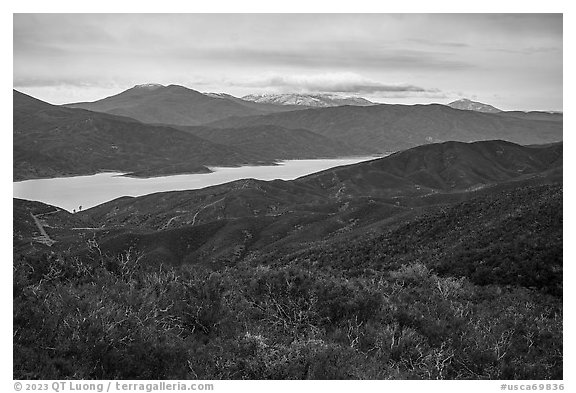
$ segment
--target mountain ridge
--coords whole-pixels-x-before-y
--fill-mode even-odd
[[[329,107],[347,105],[352,105],[363,106],[374,105],[374,103],[362,97],[348,96],[343,96],[335,94],[312,93],[308,94],[300,93],[274,94],[267,93],[269,94],[252,94],[241,97],[242,99],[261,103],[284,105],[293,105],[311,107]]]
[[[289,129],[277,126],[261,125],[257,126],[229,129],[225,129],[197,126],[175,127],[191,133],[204,139],[220,144],[232,147],[249,155],[264,160],[302,159],[317,158],[329,158],[362,155],[377,154],[377,150],[356,146],[352,143],[348,143],[330,138],[305,129]]]
[[[269,255],[280,262],[286,256],[301,258],[302,249],[319,246],[322,251],[328,242],[346,247],[350,239],[372,233],[381,233],[391,226],[402,225],[427,212],[443,212],[447,208],[479,198],[490,200],[488,207],[502,212],[499,195],[514,201],[516,190],[541,188],[546,190],[562,188],[563,143],[541,146],[523,146],[498,140],[470,143],[454,142],[426,145],[396,153],[387,157],[330,169],[289,181],[244,179],[196,190],[161,192],[138,197],[123,197],[74,214],[40,203],[15,200],[15,217],[22,217],[15,237],[22,252],[33,252],[44,249],[67,249],[85,255],[85,242],[77,239],[93,238],[104,253],[121,254],[128,249],[139,254],[143,263],[200,264],[213,268],[236,263],[241,260],[267,259]],[[37,229],[29,214],[45,217],[47,234],[56,242],[52,247],[36,244]],[[468,215],[470,206],[460,211]],[[325,255],[321,256],[322,263],[328,263]],[[53,209],[61,212],[52,216]]]
[[[411,199],[430,198],[440,194],[448,194],[482,189],[494,184],[531,178],[541,173],[552,178],[558,177],[558,171],[562,166],[562,143],[545,146],[527,147],[504,141],[485,141],[472,143],[448,142],[421,146],[369,161],[330,169],[289,181],[263,181],[251,179],[240,180],[199,190],[166,192],[108,202],[81,213],[103,224],[97,217],[108,215],[110,220],[127,223],[133,220],[141,226],[144,215],[148,217],[146,226],[158,229],[174,217],[172,205],[179,206],[178,221],[170,221],[172,225],[192,221],[196,224],[217,219],[228,219],[282,214],[295,206],[340,205],[352,199],[379,198],[393,205],[398,198]],[[211,206],[207,211],[203,206]],[[150,212],[149,207],[157,210]],[[112,216],[109,211],[116,211]]]
[[[14,90],[14,178],[18,180],[75,175],[89,175],[108,170],[126,172],[133,176],[148,177],[186,173],[209,173],[208,166],[270,165],[279,160],[290,159],[308,159],[370,154],[376,151],[331,139],[307,130],[295,130],[278,127],[248,127],[238,130],[215,129],[157,124],[146,124],[132,118],[78,108],[52,105]],[[158,89],[162,87],[147,85],[136,89]]]
[[[475,111],[487,113],[498,113],[503,111],[491,105],[471,100],[465,98],[463,99],[457,100],[450,103],[447,105],[455,109]]]
[[[209,172],[207,165],[221,163],[235,164],[251,160],[227,146],[219,145],[173,128],[162,126],[147,125],[131,118],[73,108],[51,105],[14,90],[14,168],[14,179],[18,180],[47,177],[92,174],[103,171],[110,170],[132,173],[154,173],[159,174]],[[190,153],[194,153],[194,159],[190,158]]]
[[[206,124],[211,127],[234,128],[259,125],[272,125],[295,129],[302,128],[329,137],[346,141],[353,141],[356,145],[379,149],[383,152],[397,151],[425,144],[452,140],[466,142],[483,140],[502,139],[521,144],[532,144],[562,141],[562,121],[534,121],[530,119],[504,116],[500,113],[496,114],[458,110],[441,104],[417,105],[379,104],[370,106],[347,106],[323,108],[317,108],[273,114],[230,118]]]
[[[198,125],[232,116],[239,116],[259,114],[291,110],[296,108],[274,105],[267,105],[254,103],[230,96],[226,97],[218,97],[207,95],[195,90],[179,85],[170,85],[166,86],[151,84],[138,85],[114,95],[92,102],[68,103],[65,107],[86,109],[94,111],[127,116],[146,123],[154,123],[184,125]],[[153,85],[153,89],[141,87]]]

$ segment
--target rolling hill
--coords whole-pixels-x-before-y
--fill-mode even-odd
[[[278,126],[259,125],[248,127],[221,129],[196,126],[196,127],[178,127],[206,140],[231,147],[252,156],[264,160],[293,159],[320,158],[359,155],[366,155],[378,152],[374,149],[364,148],[320,135],[304,129],[288,129]]]
[[[211,123],[211,127],[234,128],[261,125],[272,125],[294,129],[306,129],[319,134],[353,143],[358,145],[383,151],[397,151],[424,144],[454,140],[465,142],[499,139],[521,144],[532,144],[556,142],[562,140],[562,122],[554,121],[535,121],[472,111],[464,111],[437,104],[427,105],[389,105],[384,104],[363,107],[352,106],[312,109],[259,116],[235,117]]]
[[[102,253],[118,255],[130,249],[140,255],[142,263],[197,264],[214,267],[232,264],[244,259],[275,256],[267,260],[281,260],[287,255],[314,246],[326,251],[325,243],[347,245],[351,239],[382,233],[384,229],[412,222],[423,214],[436,214],[446,207],[464,203],[473,206],[475,198],[488,206],[474,210],[474,215],[493,208],[500,213],[514,203],[514,190],[550,189],[562,183],[562,144],[527,147],[501,141],[488,141],[468,144],[457,142],[426,145],[367,162],[331,169],[290,181],[261,181],[246,179],[198,190],[165,192],[136,197],[123,197],[72,215],[46,215],[46,231],[57,243],[50,248],[73,250],[83,255],[87,252],[85,239],[90,238],[97,242]],[[28,243],[38,232],[28,216],[31,208],[22,201],[15,201],[15,216],[24,218],[17,237]],[[44,205],[36,209],[41,215],[50,209]],[[51,249],[36,242],[34,250]],[[498,206],[498,194],[508,201]],[[522,198],[522,205],[532,197]],[[482,220],[492,220],[489,216],[482,216]]]
[[[132,224],[136,226],[156,229],[209,222],[213,220],[260,216],[278,216],[298,209],[309,212],[332,211],[349,201],[359,198],[379,198],[393,204],[405,198],[422,198],[430,200],[437,196],[479,190],[503,183],[541,177],[557,179],[562,177],[562,143],[538,147],[528,147],[502,141],[486,141],[473,143],[449,142],[422,146],[404,151],[379,159],[331,169],[289,181],[262,181],[251,179],[240,180],[199,190],[179,191],[152,194],[135,198],[121,198],[95,207],[80,213],[102,225]]]
[[[484,141],[475,143],[448,142],[421,146],[393,154],[387,157],[358,164],[336,168],[297,179],[298,183],[324,189],[333,196],[371,196],[424,195],[440,192],[462,191],[481,188],[490,185],[556,170],[562,167],[562,143],[539,147],[526,147],[503,141]]]
[[[529,112],[517,111],[506,111],[498,113],[501,116],[506,117],[510,117],[529,120],[553,121],[563,123],[563,113],[559,112],[530,111]]]
[[[193,379],[337,379],[472,379],[561,380],[563,376],[562,184],[521,186],[489,193],[472,193],[466,202],[433,206],[397,220],[379,220],[367,230],[342,233],[320,242],[302,243],[311,222],[284,221],[285,234],[272,219],[223,220],[156,232],[126,232],[106,239],[87,233],[82,241],[97,241],[86,253],[72,254],[51,249],[36,257],[15,255],[13,272],[14,332],[14,378],[62,378],[80,376],[86,379],[188,378]],[[301,243],[290,251],[280,247],[264,250],[262,245],[276,235],[285,235]]]
[[[423,146],[371,161],[332,169],[290,181],[261,181],[246,179],[198,190],[166,192],[137,197],[120,198],[76,214],[78,218],[97,228],[93,233],[102,251],[116,255],[129,248],[141,255],[143,262],[154,264],[164,261],[172,264],[195,263],[215,267],[266,254],[283,255],[323,241],[340,239],[345,242],[348,236],[362,236],[367,233],[380,233],[383,228],[411,220],[424,211],[501,193],[506,194],[523,187],[544,187],[562,183],[562,144],[528,148],[499,140],[468,144],[453,142]],[[71,246],[81,252],[82,243]]]

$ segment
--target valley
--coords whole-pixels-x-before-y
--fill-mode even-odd
[[[564,99],[570,96],[565,84],[564,20],[572,16],[566,7],[543,4],[526,13],[480,3],[481,12],[461,13],[477,4],[431,5],[443,12],[386,13],[350,2],[310,13],[311,4],[281,4],[281,12],[268,14],[262,5],[237,3],[238,14],[218,3],[177,5],[160,2],[144,13],[110,12],[82,13],[46,2],[51,12],[11,12],[12,104],[12,172],[12,266],[5,268],[12,294],[7,378],[16,390],[137,390],[146,391],[249,389],[254,392],[292,389],[284,380],[298,380],[298,391],[348,390],[355,380],[369,393],[436,390],[449,393],[523,390],[570,391],[570,323],[564,317],[571,289],[569,274],[564,277],[564,257],[570,259],[570,216],[564,225],[564,182],[571,168],[564,169]]]
[[[77,210],[81,206],[86,209],[111,200],[126,196],[140,196],[153,193],[169,191],[198,189],[241,179],[252,178],[260,180],[272,180],[276,179],[289,180],[315,172],[338,166],[351,164],[377,158],[370,156],[365,157],[358,157],[323,159],[278,161],[271,165],[227,167],[210,167],[208,173],[148,177],[136,176],[127,176],[120,173],[110,172],[87,176],[75,176],[58,178],[35,179],[13,182],[13,197],[47,203],[70,211]]]
[[[124,197],[77,212],[74,217],[85,222],[79,227],[95,227],[104,229],[91,233],[104,249],[119,253],[133,245],[140,244],[134,237],[146,233],[145,247],[142,256],[157,264],[170,260],[177,264],[197,259],[197,263],[211,263],[233,257],[239,246],[247,253],[287,246],[298,249],[300,242],[319,241],[346,233],[362,232],[366,228],[382,220],[394,222],[397,218],[415,214],[431,207],[462,202],[480,195],[488,195],[517,187],[562,183],[562,144],[525,147],[502,141],[490,141],[470,144],[451,142],[424,146],[365,162],[329,169],[293,180],[270,180],[244,179],[195,190],[163,192],[136,197]],[[184,244],[189,237],[200,249],[190,248],[187,255],[168,247],[160,256],[155,256],[155,239],[181,238]],[[179,233],[201,232],[205,243],[197,243],[196,237]],[[203,232],[202,225],[220,229],[210,235]],[[83,249],[82,241],[73,247]],[[65,234],[69,228],[65,226],[60,228]],[[64,242],[61,247],[71,247]]]
[[[196,190],[159,193],[133,198],[124,197],[74,214],[40,203],[14,199],[15,323],[25,327],[16,334],[16,375],[65,376],[74,371],[86,377],[99,378],[266,378],[442,379],[561,378],[562,346],[562,143],[527,147],[499,140],[471,144],[452,142],[422,146],[379,159],[331,169],[289,181],[241,180]],[[135,351],[143,343],[156,352],[161,361],[140,357]],[[91,349],[103,339],[116,349],[116,355]],[[72,354],[91,354],[69,366],[55,366]],[[50,351],[36,349],[34,364],[22,355],[37,346],[56,348]],[[44,313],[42,304],[54,310],[41,326],[32,322]],[[435,366],[437,357],[454,359],[446,369]],[[40,239],[36,216],[53,243]],[[530,349],[523,344],[525,334],[532,338]],[[90,317],[78,321],[76,309]],[[78,340],[86,330],[98,332]],[[94,370],[93,364],[102,360],[105,366]],[[131,344],[121,344],[122,337],[129,337]],[[64,320],[64,329],[54,328]],[[510,341],[499,341],[504,333]],[[62,297],[50,295],[55,289]]]
[[[439,105],[385,105],[270,108],[271,103],[253,102],[241,116],[192,118],[152,112],[149,106],[184,96],[212,103],[199,93],[169,86],[147,85],[89,105],[55,106],[14,91],[14,180],[13,218],[14,324],[19,327],[14,337],[14,376],[21,378],[81,378],[329,379],[562,379],[563,215],[563,169],[562,114],[542,112],[482,112]],[[206,97],[244,106],[236,97],[211,94]],[[128,105],[134,97],[144,94],[143,107]]]

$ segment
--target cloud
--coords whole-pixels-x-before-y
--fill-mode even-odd
[[[14,87],[65,87],[88,88],[98,87],[99,88],[106,88],[117,87],[120,85],[114,82],[99,80],[91,80],[84,78],[60,78],[38,77],[15,77],[13,81]]]
[[[410,84],[388,84],[372,80],[355,73],[323,73],[325,74],[299,75],[270,75],[241,82],[229,82],[233,86],[254,87],[279,90],[280,91],[303,92],[346,93],[361,94],[396,95],[400,94],[409,95],[431,93],[435,94],[440,93],[440,89],[430,88],[426,88]]]
[[[364,95],[372,99],[394,97],[399,102],[424,102],[460,90],[483,97],[496,93],[503,97],[497,104],[502,107],[532,109],[555,107],[562,110],[563,14],[219,14],[14,14],[13,33],[13,76],[15,86],[43,94],[55,102],[94,98],[104,92],[116,93],[135,84],[151,82],[181,84],[206,91],[225,91],[236,96],[257,92],[318,91]]]
[[[428,46],[437,47],[460,48],[466,48],[470,47],[470,45],[466,43],[461,42],[447,41],[435,41],[424,39],[408,39],[407,42],[420,44]]]
[[[488,48],[487,51],[497,52],[501,52],[513,54],[519,54],[528,55],[541,54],[562,55],[563,51],[561,47],[542,47],[526,46],[528,47],[509,49],[511,48]]]
[[[389,48],[377,48],[377,44],[370,45],[364,42],[348,41],[341,41],[332,43],[317,43],[305,42],[292,47],[288,44],[281,48],[273,43],[269,46],[251,47],[238,45],[222,48],[215,47],[190,50],[170,50],[165,55],[174,58],[198,62],[221,62],[232,63],[237,65],[267,67],[271,66],[292,67],[314,69],[327,69],[354,70],[358,69],[383,70],[419,70],[428,72],[432,70],[443,71],[462,71],[476,69],[477,65],[463,58],[447,52]]]

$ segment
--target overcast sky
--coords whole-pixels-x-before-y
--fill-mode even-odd
[[[506,110],[562,110],[562,16],[558,14],[291,14],[38,14],[14,14],[14,88],[54,104],[101,99],[141,83],[179,84],[204,92],[224,92],[239,96],[254,93],[297,92],[324,92],[363,96],[376,102],[393,103],[446,103],[463,97],[488,103]]]

